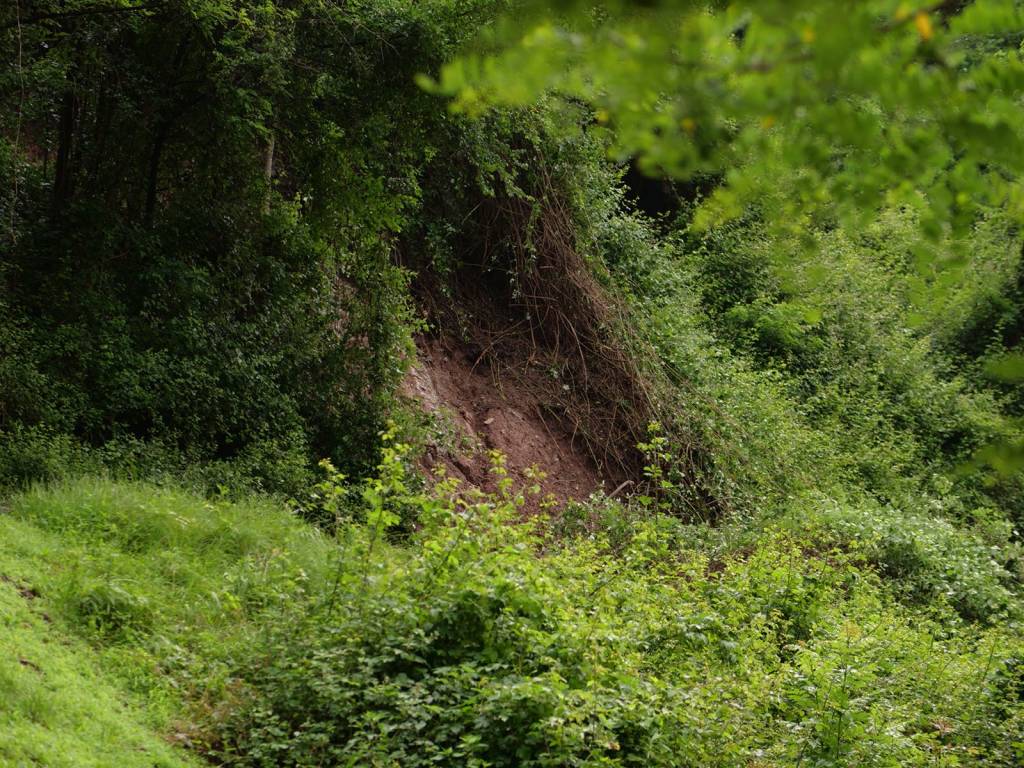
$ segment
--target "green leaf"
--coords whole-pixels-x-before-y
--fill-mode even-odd
[[[1012,383],[1024,381],[1024,353],[1018,353],[1007,354],[989,361],[985,366],[985,374],[991,378],[1003,382]]]

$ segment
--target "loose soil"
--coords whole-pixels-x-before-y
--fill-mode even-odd
[[[530,385],[530,380],[550,374],[538,368],[526,367],[519,376],[499,376],[477,349],[449,337],[422,337],[417,340],[418,356],[403,385],[404,394],[417,400],[438,427],[438,437],[428,449],[422,463],[427,471],[444,464],[448,473],[481,490],[493,490],[496,482],[490,470],[489,451],[504,453],[509,474],[517,482],[526,482],[526,471],[535,466],[548,474],[541,484],[542,496],[550,494],[560,505],[571,499],[584,499],[602,487],[609,493],[616,488],[618,478],[604,475],[586,451],[582,439],[575,436],[554,418],[544,414],[544,404],[538,401],[538,387]],[[526,511],[535,512],[539,507],[541,498],[528,501]]]

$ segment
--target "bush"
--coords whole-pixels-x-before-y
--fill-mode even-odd
[[[0,432],[0,488],[24,488],[36,482],[59,479],[89,469],[88,453],[71,435],[55,433],[45,427],[27,428],[19,425],[7,432]]]
[[[1006,566],[1013,550],[1005,540],[997,544],[986,544],[971,533],[941,518],[874,505],[869,502],[847,505],[823,498],[809,509],[803,508],[794,521],[812,536],[820,536],[824,546],[838,545],[848,548],[873,567],[886,579],[894,592],[921,605],[937,605],[946,602],[966,620],[990,623],[1018,613],[1019,606],[1010,587],[1018,585]]]
[[[648,511],[600,501],[592,511],[580,504],[546,529],[508,523],[517,516],[518,496],[506,483],[496,496],[459,495],[448,482],[436,498],[409,492],[395,466],[384,465],[376,488],[423,511],[409,547],[388,545],[379,519],[339,525],[340,551],[330,593],[314,610],[277,623],[249,662],[245,700],[220,727],[225,746],[217,758],[239,766],[390,765],[562,766],[566,765],[731,766],[764,759],[774,764],[911,765],[966,753],[995,766],[1012,754],[983,723],[992,700],[976,697],[972,681],[988,678],[991,653],[1006,637],[997,633],[982,641],[915,608],[886,607],[887,594],[858,551],[811,550],[809,540],[776,530],[763,531],[754,544],[724,549],[713,558],[687,545],[684,525]],[[1021,708],[1004,697],[1010,708],[1000,722],[1015,723]]]
[[[151,626],[153,619],[149,602],[143,597],[134,594],[125,587],[115,583],[102,583],[89,586],[80,587],[70,599],[69,611],[74,617],[91,631],[107,639],[125,638],[146,632]]]
[[[806,507],[802,525],[720,528],[683,523],[644,507],[599,499],[549,524],[520,522],[525,498],[496,464],[498,492],[483,496],[444,480],[433,494],[417,490],[405,473],[400,444],[391,442],[377,477],[346,487],[332,540],[266,501],[209,501],[167,487],[80,479],[18,494],[1,520],[0,572],[20,580],[32,574],[32,603],[50,616],[49,630],[86,637],[110,678],[140,694],[211,758],[226,765],[721,766],[752,763],[887,766],[961,762],[1010,768],[1020,757],[1019,641],[1014,624],[990,612],[988,630],[965,622],[942,606],[941,588],[981,612],[1005,596],[979,558],[984,547],[949,528],[933,534],[923,519],[912,530],[924,545],[913,557],[906,554],[907,535],[857,508]],[[895,602],[885,569],[900,567],[900,580],[926,587]],[[938,551],[956,556],[959,577],[938,570]],[[416,523],[403,537],[391,536],[412,508]],[[979,527],[995,542],[1006,536],[990,519]]]

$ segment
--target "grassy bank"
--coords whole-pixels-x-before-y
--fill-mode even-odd
[[[197,765],[204,758],[233,765],[751,765],[1014,765],[1022,754],[1020,605],[1004,585],[1006,573],[971,534],[914,523],[918,535],[881,521],[876,511],[809,501],[792,519],[751,530],[697,526],[597,499],[537,525],[508,525],[519,504],[516,490],[459,502],[408,490],[395,466],[364,487],[364,499],[333,541],[269,501],[213,502],[171,489],[83,478],[14,495],[0,519],[0,568],[4,611],[0,754],[9,765]],[[421,529],[400,534],[398,511],[412,505],[419,510]]]

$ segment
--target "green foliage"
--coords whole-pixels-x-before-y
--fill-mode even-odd
[[[55,479],[84,469],[83,451],[80,445],[67,434],[54,434],[45,428],[26,428],[19,425],[3,435],[0,445],[0,487],[24,487],[35,481]]]
[[[1022,72],[1019,4],[1011,0],[941,3],[919,8],[894,0],[856,4],[830,2],[699,4],[672,2],[607,4],[598,11],[583,3],[528,3],[481,34],[487,45],[451,61],[427,87],[453,97],[452,109],[478,116],[497,106],[558,105],[567,134],[584,132],[603,143],[614,159],[635,161],[649,174],[692,181],[690,231],[705,233],[728,222],[754,219],[756,232],[742,227],[744,237],[767,235],[777,250],[737,264],[753,279],[765,261],[800,270],[800,255],[820,255],[833,239],[856,238],[895,215],[912,224],[912,232],[897,224],[911,260],[900,269],[905,297],[917,308],[904,317],[911,328],[948,313],[950,303],[973,304],[974,317],[952,329],[961,347],[976,347],[997,339],[1010,346],[1020,341],[1020,281],[993,291],[995,280],[975,278],[975,246],[990,244],[976,230],[1003,219],[1002,246],[1018,238],[1021,168],[992,146],[1015,146],[1022,141],[1016,96]],[[811,301],[790,301],[786,289],[769,298],[734,296],[728,312],[715,316],[724,331],[780,364],[819,356],[828,346],[821,323],[829,292],[812,292]],[[1020,438],[1002,435],[982,451],[979,458],[1007,476],[1020,472]],[[892,483],[883,466],[907,467],[887,452],[854,469],[873,485]],[[866,425],[874,410],[872,402],[857,419]],[[821,259],[819,274],[826,274],[833,260]],[[723,273],[735,289],[740,275]],[[962,283],[984,289],[962,291]]]
[[[326,455],[350,473],[373,470],[375,438],[392,410],[394,391],[410,356],[410,333],[416,327],[409,300],[408,273],[393,260],[398,234],[414,225],[423,196],[421,177],[434,156],[487,140],[463,140],[461,131],[413,81],[414,73],[435,68],[489,3],[359,3],[342,8],[312,0],[295,3],[172,2],[158,7],[36,1],[0,11],[0,52],[16,66],[5,69],[0,136],[4,216],[0,313],[0,431],[42,428],[97,447],[113,439],[142,438],[194,462],[231,463],[257,489],[296,493],[307,480],[299,469]],[[379,57],[380,45],[403,55]]]
[[[243,505],[208,500],[168,488],[80,479],[28,491],[15,498],[0,523],[5,544],[0,553],[0,574],[31,588],[57,629],[89,640],[112,683],[144,701],[164,728],[182,712],[185,697],[228,697],[235,658],[253,643],[267,614],[297,607],[308,590],[318,588],[325,581],[329,547],[317,530],[305,527],[277,506],[251,499]]]
[[[846,505],[825,499],[813,514],[794,514],[793,524],[803,527],[812,540],[819,536],[824,545],[848,548],[890,581],[894,590],[906,599],[937,608],[945,602],[966,620],[989,622],[1005,619],[1007,611],[1016,610],[1012,588],[1019,585],[1020,575],[1008,570],[1019,555],[1010,539],[1008,528],[988,541],[982,540],[944,520],[914,511]]]
[[[913,332],[916,307],[908,289],[907,263],[917,242],[912,220],[891,212],[854,239],[836,231],[811,230],[804,235],[815,243],[811,258],[772,268],[771,253],[796,248],[790,239],[772,237],[755,221],[730,232],[701,240],[695,250],[695,283],[703,288],[709,328],[725,337],[734,350],[753,359],[757,366],[778,371],[816,430],[834,435],[832,443],[844,452],[848,447],[860,452],[842,459],[850,478],[882,494],[896,494],[900,476],[912,475],[930,466],[939,470],[961,460],[1010,426],[1001,422],[999,407],[992,394],[952,373],[947,359],[934,349],[925,327]],[[745,277],[753,269],[760,273],[755,282]]]
[[[251,663],[251,702],[228,723],[227,760],[237,765],[364,765],[735,765],[759,756],[780,765],[808,759],[822,765],[952,763],[969,753],[984,764],[1011,765],[1015,747],[987,741],[999,728],[1010,734],[1018,711],[987,721],[999,678],[991,656],[1000,640],[995,634],[970,651],[953,624],[942,629],[923,613],[911,616],[884,606],[886,592],[872,574],[835,549],[816,557],[779,532],[764,532],[754,550],[738,550],[715,560],[686,544],[686,532],[670,535],[674,520],[632,516],[622,509],[614,546],[602,527],[568,539],[538,539],[529,526],[508,526],[515,509],[506,496],[435,503],[409,549],[390,550],[370,521],[346,534],[329,606],[278,626]],[[403,483],[385,471],[380,482],[400,493]],[[952,694],[943,700],[931,695],[936,684]],[[978,562],[957,563],[966,572]]]
[[[857,3],[769,2],[702,5],[682,2],[610,3],[597,12],[585,3],[565,3],[557,14],[541,3],[529,3],[489,38],[493,44],[482,52],[461,57],[443,68],[438,89],[455,96],[454,108],[475,113],[495,104],[525,105],[552,93],[572,106],[585,103],[620,158],[638,156],[645,169],[684,178],[700,172],[724,174],[727,183],[714,190],[697,219],[706,224],[739,215],[750,202],[771,207],[771,217],[781,228],[800,231],[806,214],[834,208],[849,222],[864,222],[883,204],[906,205],[922,212],[922,231],[931,236],[970,225],[978,205],[1008,202],[1017,211],[1020,197],[1015,180],[1023,168],[993,146],[1014,147],[1022,141],[1016,94],[1024,70],[1016,45],[1021,12],[1013,0],[983,0],[916,8],[894,0]],[[776,180],[796,176],[801,188],[792,196],[777,194]]]
[[[903,507],[913,507],[916,493],[933,496],[933,477],[947,474],[955,485],[940,502],[951,515],[965,514],[973,506],[996,505],[1015,516],[1020,492],[1019,479],[987,472],[964,474],[960,470],[989,444],[1020,439],[1007,390],[980,373],[955,341],[973,321],[965,309],[996,294],[1015,301],[1004,277],[1013,274],[1020,255],[997,214],[960,243],[945,243],[937,250],[967,249],[969,269],[939,305],[920,302],[915,256],[920,243],[915,216],[905,211],[887,211],[856,236],[826,225],[807,228],[798,239],[776,232],[757,213],[708,233],[689,227],[692,209],[684,204],[676,221],[655,225],[625,211],[631,192],[609,173],[571,176],[577,188],[576,214],[584,244],[610,270],[610,284],[629,302],[640,336],[656,349],[668,384],[659,393],[674,424],[675,453],[684,457],[700,445],[711,458],[710,487],[733,508],[754,508],[763,513],[790,492],[811,488],[835,492],[855,488]],[[993,338],[988,354],[996,355],[1003,342]]]
[[[105,673],[85,643],[66,636],[56,638],[45,618],[19,593],[16,585],[2,580],[0,586],[0,761],[5,766],[47,765],[57,768],[116,765],[128,768],[182,768],[201,764],[198,759],[168,745],[138,702],[130,700]],[[2,557],[7,565],[7,552]]]
[[[761,4],[617,4],[540,23],[522,12],[528,36],[450,62],[481,27],[506,43],[494,0],[99,3],[31,0],[0,11],[0,51],[14,64],[0,74],[0,463],[0,505],[0,763],[187,765],[167,736],[226,766],[541,766],[1018,766],[1023,758],[1021,481],[1014,475],[1024,398],[1017,378],[1024,303],[1019,232],[1019,61],[1016,5],[989,0],[917,10],[890,2]],[[474,318],[454,297],[522,300],[514,259],[543,260],[536,222],[557,205],[579,275],[546,270],[544,281],[584,279],[623,327],[602,327],[599,353],[623,351],[652,407],[636,483],[555,509],[537,499],[545,466],[516,483],[500,454],[492,455],[493,493],[424,478],[394,392],[413,353],[417,300],[455,336]],[[651,222],[607,152],[662,173],[699,177],[670,191],[675,211]],[[436,74],[465,110],[507,105],[470,121],[414,83]],[[245,495],[247,489],[291,496],[289,504]]]
[[[1002,356],[997,359],[991,360],[986,367],[986,373],[993,378],[998,380],[1012,382],[1021,381],[1024,377],[1024,356],[1019,353],[1015,353]]]
[[[74,596],[71,608],[75,619],[96,632],[109,638],[115,637],[128,633],[148,631],[152,621],[148,601],[135,595],[120,585],[111,583],[102,583],[91,587],[80,587]]]
[[[980,541],[949,526],[850,507],[807,506],[795,525],[713,530],[605,499],[544,524],[517,524],[525,492],[510,485],[498,461],[499,492],[492,496],[460,491],[448,480],[428,494],[410,489],[399,450],[391,450],[371,481],[357,520],[340,520],[332,542],[270,505],[209,503],[173,490],[84,479],[16,496],[5,519],[0,569],[10,581],[32,586],[32,608],[52,617],[30,621],[34,632],[77,634],[93,645],[107,694],[142,701],[157,728],[176,717],[175,729],[228,765],[632,765],[737,765],[757,759],[773,764],[868,765],[1014,765],[1020,756],[1019,637],[1001,615],[1020,609]],[[385,498],[418,508],[419,527],[398,545],[389,540]],[[971,609],[994,625],[983,631],[940,608],[946,594],[952,607]],[[979,514],[979,531],[995,542],[1007,534]],[[19,713],[22,699],[4,699],[0,714]],[[13,684],[35,671],[22,667]]]

